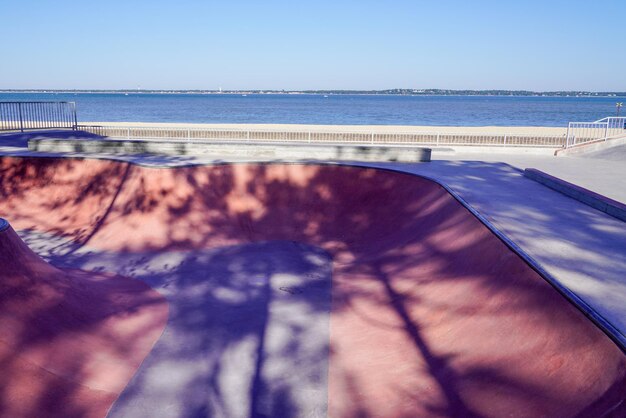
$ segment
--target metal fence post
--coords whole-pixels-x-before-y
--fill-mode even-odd
[[[24,132],[23,121],[22,112],[22,108],[21,103],[18,103],[18,114],[20,126],[20,131],[23,132]]]
[[[131,127],[127,128],[127,139],[130,139],[130,128]]]
[[[78,126],[77,119],[77,114],[76,109],[75,102],[71,102],[70,101],[73,114],[73,125],[72,130],[77,130],[77,124]]]
[[[308,143],[311,143],[311,133],[309,130],[308,135]]]

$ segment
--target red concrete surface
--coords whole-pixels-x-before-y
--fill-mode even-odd
[[[0,232],[0,372],[0,417],[103,417],[129,381],[164,329],[168,312],[167,302],[142,282],[118,276],[88,273],[76,270],[60,270],[48,264],[29,249],[11,227]]]
[[[334,257],[332,297],[329,386],[329,416],[429,417],[444,416],[506,416],[525,417],[624,416],[626,412],[626,356],[617,346],[436,183],[416,176],[367,169],[336,166],[251,164],[160,169],[99,160],[16,158],[4,157],[0,162],[0,216],[8,218],[16,229],[26,228],[63,236],[92,249],[116,252],[183,251],[266,240],[292,240],[322,247]]]

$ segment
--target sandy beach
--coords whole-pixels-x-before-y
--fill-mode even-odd
[[[185,123],[156,123],[134,122],[101,122],[81,122],[80,125],[95,125],[115,127],[141,127],[164,128],[192,128],[242,130],[265,130],[319,132],[348,132],[403,133],[439,133],[470,134],[474,135],[481,134],[496,134],[556,136],[565,136],[567,132],[567,127],[506,126],[482,126],[478,127],[452,126],[428,126],[374,125],[315,125],[293,124],[207,124]]]

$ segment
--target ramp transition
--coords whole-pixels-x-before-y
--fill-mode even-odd
[[[131,276],[150,285],[168,300],[170,313],[165,330],[124,390],[110,389],[110,416],[509,416],[623,416],[626,396],[626,356],[612,341],[437,183],[417,176],[345,166],[248,164],[175,168],[149,168],[116,161],[4,157],[0,161],[0,211],[22,235],[50,243],[50,257],[55,264]],[[95,273],[84,273],[65,280],[63,296],[90,287],[82,278]],[[98,302],[76,298],[76,310],[105,309],[111,298]],[[23,397],[22,403],[53,415],[55,404],[42,406],[36,397]],[[124,328],[136,336],[148,335],[139,322]],[[39,305],[23,304],[23,319],[36,314]],[[55,338],[46,337],[33,347],[54,347]],[[62,325],[67,318],[60,312],[45,315]],[[5,406],[13,383],[6,380],[2,394]],[[90,334],[100,328],[87,322],[80,330]],[[147,289],[132,283],[138,294],[155,296]],[[27,271],[33,283],[44,279]],[[15,346],[9,346],[6,356],[15,356]],[[27,252],[13,241],[6,245]],[[28,350],[29,339],[19,349]]]

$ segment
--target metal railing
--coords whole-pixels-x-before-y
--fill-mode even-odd
[[[608,117],[592,122],[571,122],[568,124],[567,137],[565,144],[565,148],[567,148],[592,142],[603,141],[614,138],[618,138],[626,135],[626,117]]]
[[[41,129],[76,129],[77,123],[76,108],[74,102],[0,102],[0,131],[21,131]]]
[[[79,125],[78,129],[94,134],[110,138],[145,140],[156,139],[190,141],[231,141],[277,143],[307,143],[314,144],[329,143],[344,144],[442,146],[462,145],[475,146],[512,146],[549,147],[556,148],[563,147],[566,136],[522,134],[457,133],[421,132],[371,132],[321,131],[254,129],[186,128],[154,127],[119,127],[111,126]]]

